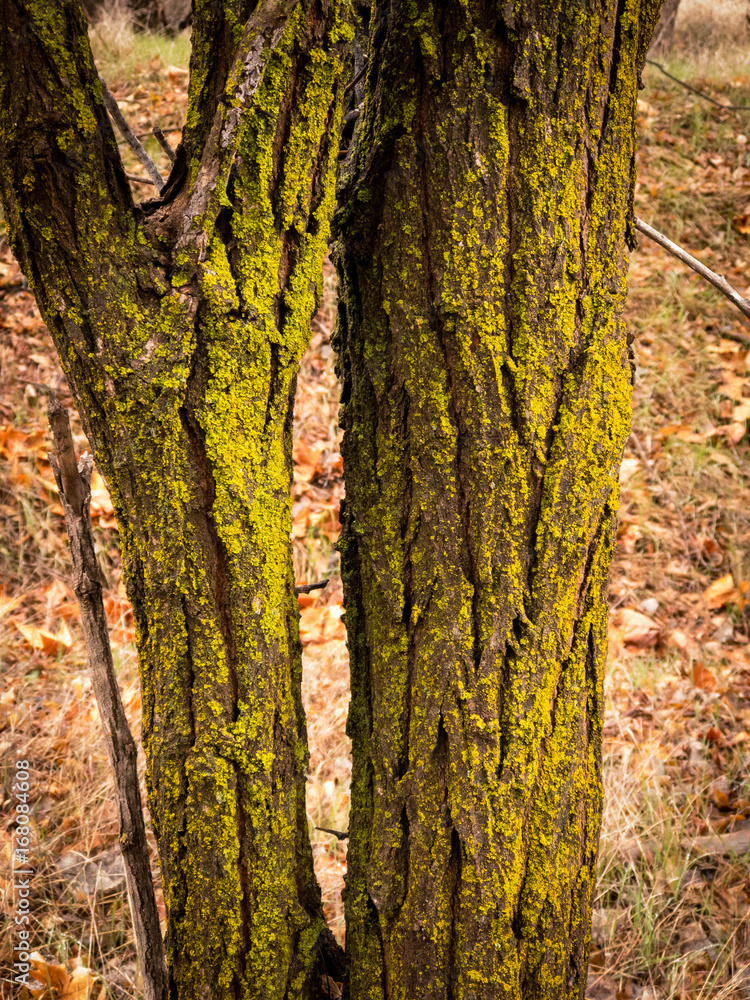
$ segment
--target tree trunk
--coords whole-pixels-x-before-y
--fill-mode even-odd
[[[586,981],[591,900],[601,813],[601,735],[607,618],[606,589],[618,504],[618,470],[630,420],[631,370],[621,312],[625,295],[626,245],[631,244],[637,78],[658,11],[658,1],[486,4],[374,3],[365,103],[342,179],[337,258],[341,284],[339,341],[346,484],[341,548],[352,671],[350,726],[354,759],[346,900],[348,997],[396,1000],[467,998],[583,998]]]
[[[679,8],[680,0],[663,0],[659,20],[653,34],[649,54],[653,56],[666,56],[670,54],[673,44],[675,24]]]
[[[128,591],[136,621],[150,813],[158,841],[167,917],[170,998],[306,998],[319,995],[322,954],[330,943],[313,869],[305,812],[306,734],[300,690],[301,660],[290,546],[291,421],[296,369],[307,339],[328,238],[340,120],[341,44],[349,37],[340,2],[224,2],[220,16],[211,4],[196,5],[187,125],[168,186],[159,200],[134,205],[102,100],[79,0],[0,0],[0,183],[12,243],[55,341],[117,515]]]

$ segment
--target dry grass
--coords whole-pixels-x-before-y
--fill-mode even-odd
[[[172,65],[179,67],[187,67],[190,54],[190,31],[181,32],[173,37],[135,30],[134,18],[127,3],[122,0],[111,0],[102,6],[99,18],[90,30],[90,40],[95,60],[100,73],[112,90],[130,82],[135,85],[143,84],[144,68],[148,67],[153,72],[154,64],[161,67]]]
[[[748,24],[746,17],[750,12],[750,6],[746,0],[681,0],[675,27],[675,48],[673,59],[688,63],[693,73],[720,73],[729,65],[748,65],[750,58],[747,44]]]
[[[723,300],[659,249],[644,243],[633,256],[628,311],[638,365],[633,424],[623,469],[622,526],[612,577],[612,655],[607,678],[604,775],[606,795],[594,925],[590,996],[605,1000],[748,1000],[750,996],[750,884],[747,857],[689,849],[696,837],[750,827],[750,656],[748,607],[739,586],[750,579],[750,451],[746,435],[735,443],[723,433],[736,403],[720,393],[725,374],[750,384],[750,354],[726,334],[747,330]],[[6,804],[10,795],[10,760],[16,751],[32,759],[34,771],[34,946],[51,958],[77,957],[103,975],[113,996],[138,996],[129,916],[121,883],[105,891],[73,864],[81,856],[111,875],[118,831],[95,705],[83,671],[84,653],[69,591],[69,561],[47,465],[43,401],[15,377],[62,387],[63,378],[29,293],[12,287],[0,300],[0,424],[7,429],[0,475],[0,574],[6,596],[21,596],[22,603],[0,619],[0,751]],[[745,292],[750,284],[748,236],[739,230],[750,199],[750,118],[714,110],[648,68],[642,100],[638,214],[681,241]],[[337,420],[338,391],[330,345],[336,289],[328,266],[325,296],[300,373],[295,420],[294,557],[298,581],[332,580],[304,612],[309,615],[341,599],[335,543],[338,502],[343,492]],[[351,752],[344,730],[349,695],[346,646],[334,633],[331,641],[305,646],[303,683],[311,752],[308,810],[315,863],[330,924],[343,941],[342,887],[347,845],[314,827],[347,830]],[[138,35],[115,17],[96,28],[93,43],[128,117],[143,132],[160,123],[177,142],[185,94],[184,73],[188,43]],[[683,1],[671,69],[721,100],[750,104],[750,48],[743,3]],[[133,727],[139,726],[139,702],[128,612],[118,593],[117,533],[105,505],[95,519],[99,545],[113,588],[110,608],[119,674]],[[67,622],[74,642],[53,656],[29,648],[12,621],[56,632]],[[654,625],[645,647],[629,642],[623,614],[644,613]],[[724,605],[708,607],[705,590],[731,573],[735,587]],[[6,880],[10,827],[0,826],[0,880]],[[6,252],[0,263],[0,284],[14,286],[20,278]],[[0,960],[7,963],[10,937],[0,930]]]

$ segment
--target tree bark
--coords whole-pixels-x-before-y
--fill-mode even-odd
[[[300,690],[301,660],[290,546],[291,421],[296,368],[307,341],[328,235],[341,113],[341,47],[350,35],[339,0],[199,4],[194,23],[189,106],[183,144],[161,198],[135,206],[121,163],[91,56],[80,0],[0,0],[0,181],[12,248],[24,269],[55,342],[117,515],[127,586],[136,621],[150,813],[158,841],[168,925],[166,946],[171,998],[306,998],[318,995],[331,937],[325,926],[308,838],[305,808],[306,733]]]
[[[653,55],[662,56],[669,55],[673,46],[675,24],[679,8],[680,0],[663,0],[660,16],[652,37],[649,53]]]
[[[606,589],[618,504],[618,471],[630,420],[631,369],[621,313],[625,294],[626,248],[631,242],[637,81],[658,10],[658,0],[511,3],[374,3],[364,109],[343,172],[336,228],[341,293],[339,346],[346,483],[341,549],[352,672],[349,730],[353,743],[352,804],[346,897],[348,978],[344,994],[353,999],[583,998],[585,992],[591,903],[601,811],[601,736],[607,617]]]

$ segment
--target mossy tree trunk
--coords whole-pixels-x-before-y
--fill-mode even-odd
[[[630,420],[631,370],[622,314],[631,223],[638,76],[658,10],[658,0],[396,3],[379,0],[373,6],[365,104],[344,173],[336,227],[341,294],[339,340],[346,495],[341,546],[353,686],[349,723],[354,761],[346,901],[348,996],[355,1000],[582,998],[585,990],[591,901],[601,812],[602,679],[606,644],[606,590],[618,502],[618,471]]]
[[[308,838],[305,813],[306,735],[300,691],[300,651],[290,549],[291,421],[295,374],[306,343],[328,237],[341,111],[342,46],[350,36],[339,0],[196,2],[187,124],[168,186],[158,200],[135,205],[102,100],[80,0],[0,0],[0,180],[11,245],[28,278],[57,347],[117,514],[127,586],[136,619],[150,810],[158,842],[167,913],[170,998],[308,998],[318,994],[326,931]]]

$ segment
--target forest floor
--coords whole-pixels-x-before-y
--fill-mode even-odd
[[[750,415],[750,328],[721,296],[644,237],[632,256],[627,314],[637,363],[632,431],[622,466],[621,526],[612,575],[604,771],[606,798],[592,936],[590,1000],[750,1000]],[[3,764],[1,816],[10,816],[11,761],[16,754],[32,762],[33,943],[64,993],[70,967],[81,964],[103,979],[111,997],[139,997],[129,914],[117,846],[117,819],[98,717],[88,678],[62,517],[48,461],[49,436],[41,385],[51,386],[74,408],[48,334],[7,247],[0,257],[0,753]],[[332,928],[343,939],[342,892],[346,844],[315,828],[347,829],[351,751],[344,730],[348,701],[348,666],[335,545],[343,486],[331,336],[335,315],[335,279],[327,264],[324,295],[300,374],[295,419],[293,537],[295,568],[300,583],[332,578],[325,592],[301,600],[305,698],[311,751],[308,811],[316,867]],[[639,107],[640,145],[636,213],[683,245],[750,297],[750,115],[720,109],[647,66]],[[158,123],[175,145],[185,108],[188,42],[139,37],[116,20],[102,26],[93,38],[102,71],[132,127],[144,134]],[[750,106],[750,42],[742,2],[683,0],[674,55],[663,66],[722,103]],[[92,510],[102,564],[111,586],[106,597],[117,669],[131,725],[139,731],[140,705],[131,614],[120,580],[117,531],[105,485],[95,479]],[[11,825],[0,821],[0,900],[9,902]],[[1,996],[14,995],[8,980],[11,938],[0,930]],[[87,447],[78,420],[73,418],[78,447]]]

